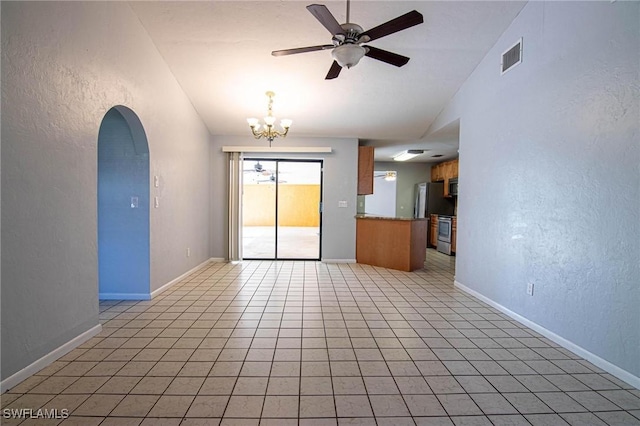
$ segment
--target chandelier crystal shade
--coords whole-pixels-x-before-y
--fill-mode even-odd
[[[251,129],[253,136],[257,139],[263,138],[263,137],[269,141],[269,148],[276,137],[286,137],[293,120],[288,119],[282,119],[280,122],[281,131],[277,130],[275,126],[276,118],[272,113],[273,99],[275,93],[267,90],[266,95],[269,99],[268,106],[268,113],[266,117],[264,117],[264,124],[260,124],[258,118],[248,118],[247,121]]]

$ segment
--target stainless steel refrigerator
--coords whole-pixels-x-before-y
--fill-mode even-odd
[[[432,214],[453,216],[454,214],[455,204],[453,199],[447,198],[444,197],[444,183],[440,182],[435,182],[431,183],[420,183],[415,185],[415,195],[414,218],[428,218]]]

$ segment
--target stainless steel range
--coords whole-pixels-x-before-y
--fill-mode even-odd
[[[451,255],[452,224],[452,218],[445,216],[438,216],[438,233],[437,250],[448,255]]]

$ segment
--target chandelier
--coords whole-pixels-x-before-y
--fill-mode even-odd
[[[266,95],[269,99],[268,106],[268,113],[266,117],[264,117],[264,124],[259,124],[259,120],[256,118],[248,118],[247,121],[251,129],[253,136],[257,139],[264,137],[269,141],[269,148],[275,138],[279,137],[283,138],[287,136],[290,127],[293,121],[289,119],[283,119],[280,121],[280,125],[283,130],[279,131],[276,129],[275,124],[276,119],[272,114],[273,99],[275,93],[267,90]]]

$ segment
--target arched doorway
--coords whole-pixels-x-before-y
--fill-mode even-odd
[[[150,210],[149,167],[149,149],[144,129],[137,115],[129,108],[122,106],[115,106],[105,114],[100,127],[98,139],[98,231],[99,299],[118,299],[139,300],[150,299],[150,242],[149,219]]]

